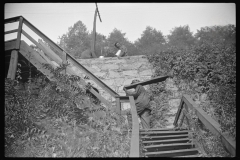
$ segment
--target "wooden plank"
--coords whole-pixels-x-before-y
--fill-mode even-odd
[[[132,121],[132,129],[131,144],[130,153],[130,157],[138,157],[140,156],[139,147],[139,124],[137,112],[134,99],[133,96],[131,96],[129,97],[130,101],[131,109],[132,119],[133,123]]]
[[[177,139],[184,138],[188,138],[188,134],[181,134],[183,135],[178,135],[164,136],[142,136],[141,139],[146,140],[144,141],[156,139],[160,140],[169,139]]]
[[[19,49],[20,47],[21,37],[22,29],[23,21],[23,17],[20,17],[19,21],[18,32],[17,36],[16,47],[14,48]]]
[[[39,50],[37,51],[40,55],[40,56],[44,58],[47,62],[47,63],[51,64],[54,68],[55,69],[58,67],[56,66],[55,66],[53,62],[45,55],[43,51]]]
[[[207,128],[213,133],[214,133],[219,136],[220,136],[220,137],[222,141],[222,142],[226,148],[230,153],[231,155],[235,156],[236,154],[236,143],[233,138],[232,138],[226,134],[222,134],[220,130],[220,125],[205,112],[202,109],[198,108],[196,110],[197,117],[198,116],[201,121],[206,127]]]
[[[152,152],[148,152],[144,154],[147,156],[162,157],[171,157],[178,156],[189,155],[198,154],[198,149],[196,148],[192,149],[184,149],[178,150],[166,151]]]
[[[168,131],[175,130],[175,128],[152,128],[150,129],[140,129],[140,132],[153,131]]]
[[[62,59],[54,52],[40,40],[39,39],[39,44],[41,49],[51,58],[60,65],[62,63]],[[109,102],[103,97],[93,89],[91,87],[90,92],[93,94],[98,98],[101,102],[110,107],[112,106],[110,102]],[[66,70],[66,72],[71,74],[74,75],[78,75],[72,68],[71,66],[68,66]],[[84,85],[88,85],[87,84],[84,80],[81,79],[80,81],[81,81],[80,83]]]
[[[46,42],[49,44],[50,44],[55,47],[53,48],[55,49],[60,53],[62,53],[63,50],[58,46],[49,38],[43,33],[39,30],[27,20],[26,21],[25,17],[23,23],[27,26],[39,36]]]
[[[154,145],[144,146],[144,148],[158,148],[171,147],[177,146],[188,145],[193,145],[190,143],[171,143],[173,144],[168,144]]]
[[[66,52],[67,58],[67,59],[72,60],[70,61],[74,63],[75,67],[76,66],[86,74],[95,82],[102,88],[108,92],[108,93],[114,97],[119,95],[104,83],[100,80],[84,67],[74,58],[68,53],[62,49],[62,48],[57,45],[50,39],[44,34],[34,26],[28,21],[25,19],[24,19],[23,23],[27,26],[43,39],[45,41],[60,53],[64,52],[62,51]]]
[[[40,71],[45,75],[46,75],[49,80],[54,81],[53,77],[52,79],[53,74],[47,69],[43,68],[42,64],[40,63],[46,63],[46,61],[40,56],[31,48],[23,41],[21,41],[20,49],[19,51],[28,61],[29,59],[29,51],[32,58],[30,58],[30,62]]]
[[[226,148],[231,154],[231,155],[235,156],[236,154],[236,143],[234,139],[226,134],[223,134],[221,133],[220,124],[215,121],[211,116],[207,115],[207,113],[200,108],[197,107],[197,106],[190,97],[189,95],[184,95],[183,98],[184,102],[188,105],[187,106],[193,109],[198,117],[201,121],[206,127],[208,129],[213,133],[217,135],[218,136],[220,136],[222,141]]]
[[[5,31],[5,35],[8,34],[18,32],[18,29],[13,29],[15,30]]]
[[[191,118],[189,114],[188,113],[184,107],[182,111],[185,116],[187,122],[188,128],[189,130],[191,126],[190,125],[189,120],[191,120]]]
[[[70,59],[70,63],[71,62],[82,71],[96,83],[103,89],[108,92],[111,96],[116,97],[114,96],[119,96],[119,94],[114,91],[103,82],[99,79],[93,74],[89,71],[74,58],[68,54],[67,57],[69,61]]]
[[[148,151],[145,152],[163,151],[176,150],[184,149],[188,149],[196,147],[195,146],[195,145],[190,144],[192,143],[174,143],[172,144],[166,144],[154,145],[144,146],[144,149]]]
[[[190,139],[188,138],[183,138],[179,139],[174,139],[162,140],[148,141],[144,141],[141,143],[146,144],[151,143],[149,144],[154,143],[166,144],[171,143],[184,143],[185,141],[185,143],[190,141]]]
[[[30,52],[33,57],[33,58],[30,59],[30,62],[39,70],[44,74],[51,80],[54,81],[53,77],[52,79],[53,74],[47,69],[43,68],[41,63],[47,63],[47,61],[41,57],[38,53],[31,48],[23,41],[22,40],[21,47],[20,51],[23,56],[27,59],[28,59],[28,52]],[[102,102],[106,105],[111,107],[111,104],[100,95],[93,89],[91,87],[90,92],[92,93]],[[86,82],[82,81],[80,82],[83,83],[86,85]]]
[[[199,154],[193,154],[195,155],[191,155],[181,156],[176,156],[179,157],[199,157]]]
[[[62,59],[54,52],[47,46],[46,47],[46,43],[45,45],[42,40],[39,39],[38,42],[40,44],[41,48],[44,48],[42,50],[51,58],[60,65],[62,63]]]
[[[14,49],[11,53],[11,55],[9,67],[8,71],[7,78],[9,78],[13,80],[15,79],[17,69],[18,59],[18,52],[15,50]]]
[[[178,126],[179,127],[181,127],[183,122],[185,118],[185,114],[182,114],[182,117]]]
[[[22,34],[27,37],[30,41],[36,45],[39,49],[44,50],[44,48],[38,43],[36,42],[38,41],[36,41],[29,35],[23,30],[22,29]],[[47,63],[51,64],[55,69],[57,67],[51,62],[53,61],[51,61],[44,55],[45,54],[40,51],[36,52],[39,53],[42,57],[43,58],[45,59]]]
[[[16,43],[16,39],[12,39],[14,40],[6,41],[5,44],[5,51],[15,49]]]
[[[63,64],[67,64],[67,59],[66,52],[63,51],[62,54],[63,52],[62,56]],[[66,68],[65,70],[65,75],[66,73]]]
[[[103,89],[105,90],[111,95],[115,97],[115,96],[119,96],[118,94],[109,87],[103,82],[100,80],[93,74],[89,71],[71,56],[66,52],[64,51],[66,54],[68,60],[71,60],[68,62],[70,62],[75,66],[77,67],[87,75],[95,82]],[[50,48],[46,47],[40,39],[39,42],[41,45],[45,46],[45,49],[47,49],[52,55],[54,59],[54,61],[61,61],[62,63],[62,59],[55,54]]]
[[[115,96],[115,98],[119,98],[121,103],[124,102],[129,102],[129,97],[127,96]]]
[[[142,85],[142,86],[151,84],[161,82],[166,80],[169,76],[161,76],[148,80],[144,81],[134,84],[125,86],[126,89],[130,89],[134,88],[138,85]]]
[[[117,113],[120,114],[121,114],[121,105],[120,100],[121,99],[117,98],[116,99]]]
[[[13,23],[19,21],[19,18],[23,16],[18,16],[16,17],[9,18],[4,20],[4,24],[11,23]]]
[[[144,132],[140,132],[141,135],[176,135],[185,134],[189,134],[187,133],[192,131],[184,130],[186,131],[152,131]]]
[[[179,117],[180,116],[183,104],[183,99],[182,97],[178,108],[178,109],[177,113],[175,117],[175,119],[173,124],[176,128],[177,126],[177,124]]]

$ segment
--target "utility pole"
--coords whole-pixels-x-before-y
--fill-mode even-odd
[[[94,17],[93,28],[92,39],[92,43],[91,50],[94,58],[98,58],[97,57],[95,53],[96,39],[96,22],[97,14],[98,14],[100,21],[101,22],[102,22],[101,19],[97,4],[98,3],[94,3],[96,4],[96,7]]]

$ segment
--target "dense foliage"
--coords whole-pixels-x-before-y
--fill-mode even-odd
[[[106,110],[100,111],[104,106],[94,104],[94,99],[90,98],[86,94],[84,86],[78,86],[79,77],[66,75],[60,73],[64,68],[64,66],[54,69],[48,65],[44,65],[53,73],[56,82],[48,82],[45,76],[35,77],[30,79],[25,88],[20,87],[20,82],[5,79],[5,156],[16,157],[126,157],[129,155],[130,145],[129,135],[122,131],[127,129],[127,125],[123,118],[121,124],[117,123],[117,116],[114,112]],[[39,90],[35,91],[31,88],[36,88],[37,85]]]
[[[220,123],[222,132],[226,132],[236,138],[236,51],[234,43],[232,44],[224,45],[221,43],[212,43],[202,42],[185,49],[176,47],[172,47],[165,51],[161,51],[152,55],[148,56],[149,61],[153,66],[155,68],[155,72],[154,76],[172,75],[174,80],[176,84],[180,90],[182,89],[183,93],[189,94],[193,96],[202,97],[205,93],[207,96],[207,101],[199,105],[216,120]]]

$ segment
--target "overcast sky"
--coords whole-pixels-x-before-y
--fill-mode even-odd
[[[142,33],[148,25],[162,32],[164,36],[168,35],[173,28],[185,25],[189,25],[191,32],[196,33],[197,29],[207,26],[232,24],[236,25],[236,7],[234,3],[98,3],[98,6],[102,22],[97,18],[97,24],[96,31],[106,36],[107,36],[116,28],[120,30],[124,33],[126,33],[126,38],[132,42],[140,38]],[[55,42],[59,41],[58,37],[61,36],[67,32],[69,27],[75,25],[73,24],[80,20],[86,25],[88,31],[91,32],[93,28],[93,21],[96,4],[94,3],[5,3],[4,19],[18,16],[22,16],[35,26],[52,40]],[[5,25],[5,31],[9,30],[16,29],[18,25],[17,23]],[[16,34],[12,34],[4,38],[6,40],[16,38]],[[35,38],[37,36],[28,33]]]

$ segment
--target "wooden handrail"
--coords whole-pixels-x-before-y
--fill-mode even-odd
[[[5,31],[4,34],[9,34],[13,33],[18,32],[18,29],[14,29],[14,30]]]
[[[4,24],[11,23],[19,21],[20,17],[21,17],[23,16],[19,16],[10,18],[4,20]]]
[[[132,131],[131,142],[130,157],[138,157],[140,156],[139,147],[139,124],[137,112],[134,99],[133,96],[130,96],[129,98],[131,107],[132,123]]]
[[[23,19],[23,23],[27,26],[34,32],[39,36],[51,46],[55,49],[61,54],[63,54],[64,51],[66,54],[66,58],[70,59],[75,65],[92,79],[102,88],[108,92],[111,96],[115,97],[120,95],[117,93],[109,87],[103,82],[94,75],[89,71],[82,65],[73,57],[67,52],[59,46],[56,44],[49,38],[43,33],[39,30],[26,19],[24,17],[20,16],[17,17],[9,18],[10,19],[5,19],[5,23],[9,23],[13,22],[20,21],[21,17]],[[22,25],[21,28],[17,30],[20,31],[21,31],[22,27]],[[20,37],[20,34],[18,34],[18,37]],[[21,22],[19,23],[21,24]],[[19,42],[18,40],[17,42]]]
[[[168,76],[158,76],[160,77],[156,77],[152,79],[144,81],[130,85],[125,86],[126,89],[130,89],[134,88],[138,85],[142,85],[142,86],[151,84],[160,82],[164,81],[168,78],[170,77]]]
[[[73,57],[66,51],[59,46],[57,45],[49,38],[44,34],[28,21],[24,18],[24,24],[26,25],[33,31],[38,35],[51,46],[55,49],[61,54],[64,52],[66,53],[66,58],[69,59],[79,68],[92,79],[101,87],[105,90],[111,95],[112,95],[113,97],[118,96],[120,95],[117,93],[109,87],[103,82],[94,75],[89,71],[82,65]]]
[[[218,136],[220,136],[220,138],[223,144],[229,152],[231,155],[235,156],[236,154],[236,143],[234,139],[230,136],[225,133],[221,133],[220,124],[217,122],[210,116],[204,111],[196,105],[189,95],[183,95],[179,106],[177,114],[175,118],[174,125],[177,126],[177,123],[179,119],[179,117],[183,109],[183,104],[186,104],[187,107],[193,110],[199,119],[205,126],[208,129],[214,134]]]

